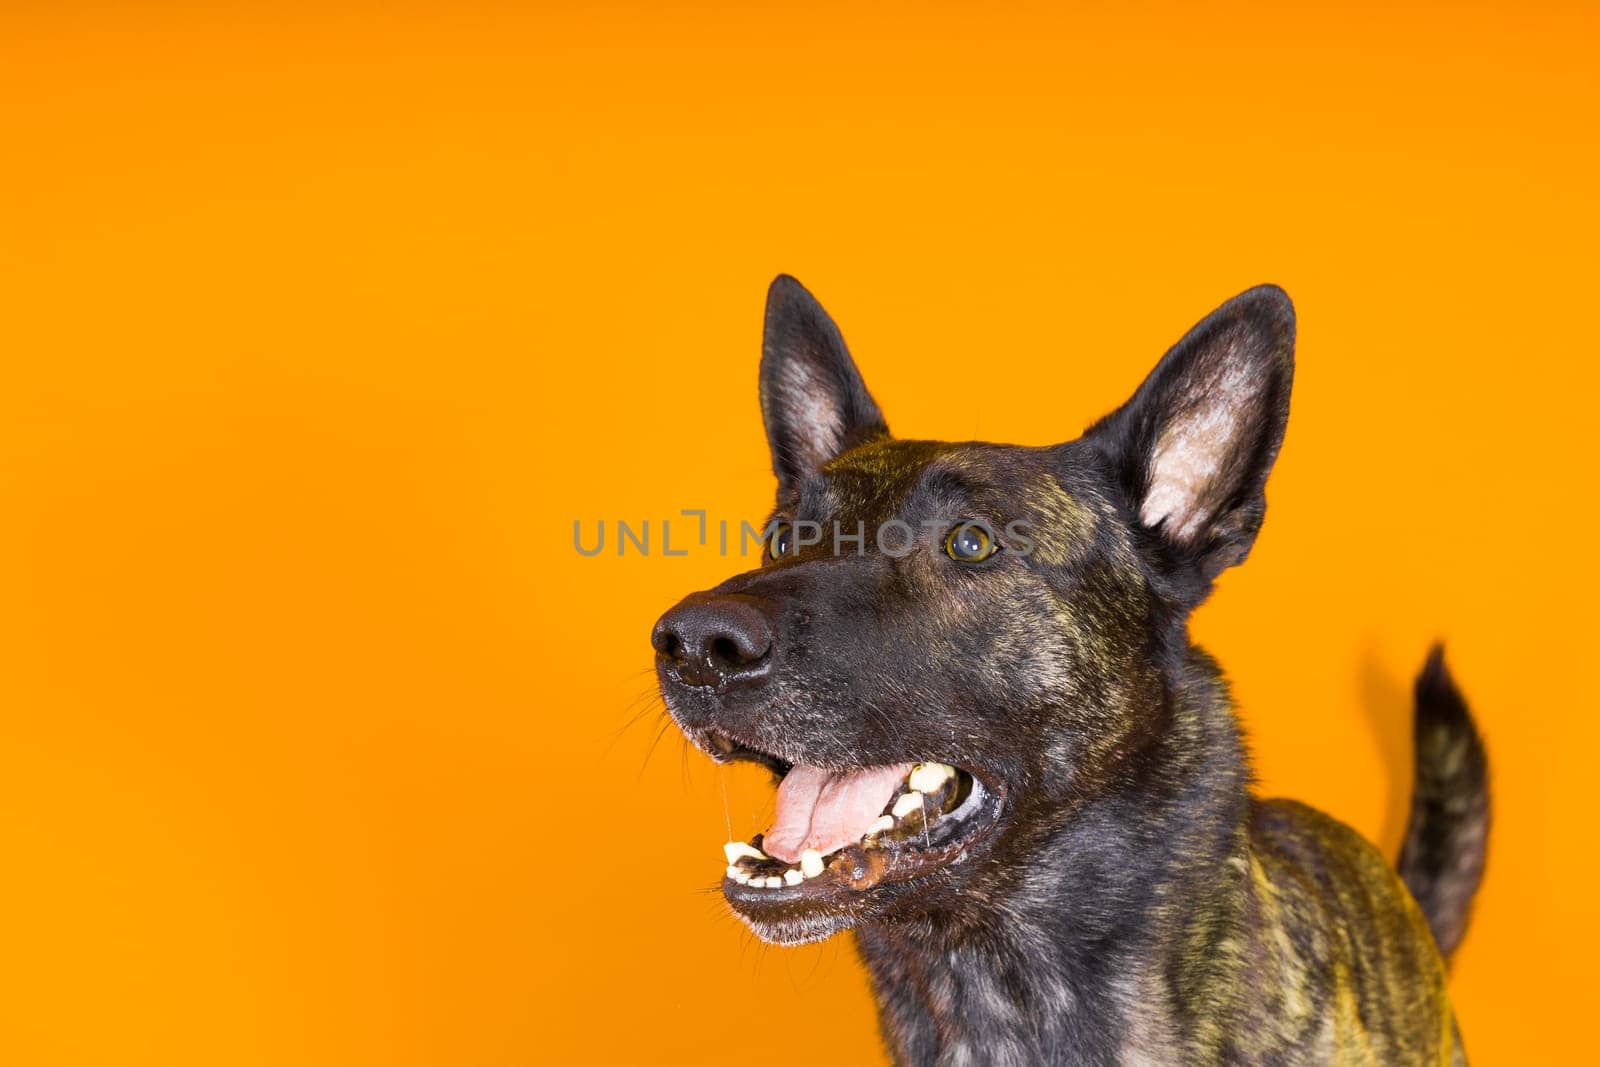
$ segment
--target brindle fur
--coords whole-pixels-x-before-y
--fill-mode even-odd
[[[778,761],[845,767],[923,759],[951,762],[1007,786],[1003,821],[967,858],[908,884],[880,886],[844,907],[750,922],[764,938],[793,944],[853,926],[878,998],[883,1035],[901,1063],[1352,1064],[1464,1063],[1439,949],[1455,946],[1482,866],[1488,809],[1483,749],[1437,653],[1418,687],[1418,794],[1403,867],[1426,912],[1376,850],[1348,827],[1299,803],[1253,798],[1244,744],[1221,671],[1188,637],[1187,618],[1220,572],[1246,556],[1265,511],[1264,485],[1283,436],[1292,376],[1293,312],[1286,296],[1270,286],[1248,291],[1214,312],[1166,355],[1133,399],[1071,443],[1045,448],[893,440],[829,317],[796,281],[780,277],[770,292],[761,399],[780,487],[776,517],[821,522],[824,542],[735,578],[695,600],[755,606],[773,625],[772,670],[753,685],[684,685],[663,665],[663,687],[675,719],[701,744],[713,728]],[[932,542],[897,560],[874,548],[870,533],[886,520],[1027,519],[1034,549],[973,566],[954,563]],[[833,552],[833,523],[869,531],[864,551]],[[1207,451],[1208,463],[1170,463],[1173,442]],[[1152,522],[1158,492],[1188,503]]]

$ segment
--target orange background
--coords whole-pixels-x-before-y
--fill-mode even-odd
[[[1594,649],[1596,8],[1517,4],[1285,8],[1281,5],[395,5],[334,9],[262,5],[8,5],[0,20],[0,337],[6,367],[0,393],[0,843],[0,1061],[19,1064],[504,1064],[581,1059],[735,1063],[876,1050],[871,1003],[847,942],[788,952],[753,944],[713,896],[729,786],[734,831],[758,830],[765,788],[656,737],[647,631],[661,609],[736,569],[715,555],[579,558],[572,520],[659,519],[689,506],[759,520],[771,493],[754,389],[763,286],[779,269],[797,273],[835,313],[898,433],[1043,443],[1065,438],[1125,396],[1167,344],[1219,301],[1259,280],[1286,285],[1301,312],[1298,391],[1263,539],[1194,625],[1234,676],[1264,788],[1316,802],[1395,850],[1407,792],[1408,682],[1432,636],[1443,635],[1491,745],[1497,805],[1490,874],[1452,984],[1477,1063],[1561,1062],[1592,1051]]]

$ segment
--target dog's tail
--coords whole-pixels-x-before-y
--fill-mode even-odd
[[[1483,875],[1490,816],[1486,751],[1463,698],[1445,665],[1442,645],[1434,645],[1415,684],[1415,760],[1413,801],[1399,864],[1399,873],[1424,913],[1441,954],[1448,958],[1463,936],[1468,921],[1471,902]]]

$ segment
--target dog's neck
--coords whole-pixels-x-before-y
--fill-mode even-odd
[[[1242,742],[1220,686],[1195,678],[1204,697],[1174,708],[1172,727],[1114,787],[1084,806],[1025,862],[1023,876],[1005,887],[976,885],[947,913],[860,926],[857,941],[872,977],[885,1035],[901,1063],[964,1063],[1112,1062],[1137,1049],[1158,1050],[1173,1021],[1161,1017],[1162,981],[1170,981],[1184,945],[1231,921],[1244,896],[1238,889],[1247,843],[1248,796]]]

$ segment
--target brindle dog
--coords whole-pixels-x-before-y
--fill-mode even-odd
[[[1205,318],[1162,358],[1131,400],[1067,444],[1041,448],[894,440],[831,319],[799,283],[780,276],[769,291],[759,393],[779,490],[762,567],[687,598],[660,619],[653,636],[661,687],[676,723],[714,759],[765,763],[779,779],[776,824],[751,842],[730,842],[723,891],[736,914],[765,940],[793,945],[853,927],[877,995],[883,1034],[901,1063],[1464,1064],[1443,961],[1460,939],[1482,868],[1489,817],[1483,746],[1436,648],[1417,681],[1415,796],[1398,874],[1352,829],[1298,802],[1252,797],[1245,748],[1221,670],[1188,639],[1187,619],[1223,570],[1245,559],[1265,515],[1264,486],[1285,432],[1293,371],[1294,315],[1287,295],[1268,285],[1242,293]]]

